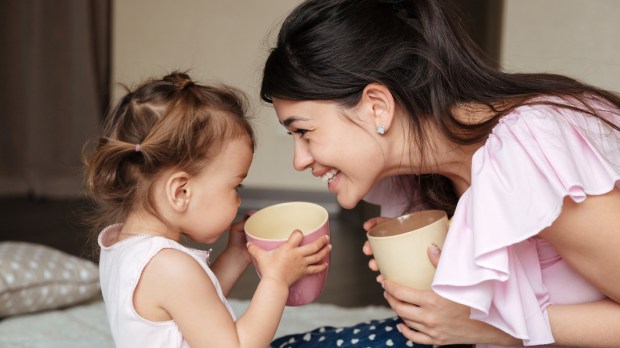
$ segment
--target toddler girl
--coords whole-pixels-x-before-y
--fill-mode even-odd
[[[320,262],[331,249],[327,236],[305,246],[298,246],[303,236],[297,230],[281,248],[268,252],[246,243],[242,222],[231,225],[241,203],[237,191],[248,172],[253,156],[254,134],[245,114],[241,94],[229,87],[215,87],[196,84],[185,73],[173,73],[161,79],[147,82],[127,94],[106,118],[102,133],[94,150],[86,157],[87,183],[90,196],[97,204],[96,228],[103,228],[98,238],[100,248],[100,281],[112,334],[117,347],[267,347],[275,333],[287,299],[289,286],[303,275],[317,273],[328,266]],[[227,294],[251,262],[254,257],[262,272],[262,277],[248,310],[237,320],[226,300]],[[226,230],[230,230],[227,247],[212,264],[208,263],[208,253],[183,246],[180,242],[183,236],[200,243],[214,243]]]

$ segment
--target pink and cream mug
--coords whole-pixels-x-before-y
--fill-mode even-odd
[[[302,231],[304,237],[300,245],[306,245],[325,235],[330,235],[329,219],[327,210],[318,204],[307,202],[287,202],[266,207],[258,211],[249,217],[245,223],[245,232],[247,240],[265,250],[271,250],[275,249],[287,241],[291,233],[297,229]],[[316,300],[322,292],[327,276],[328,268],[320,273],[304,276],[289,287],[289,295],[286,305],[291,306],[300,306]],[[329,262],[330,256],[328,255],[321,262]],[[255,265],[257,271],[260,277],[260,269]]]

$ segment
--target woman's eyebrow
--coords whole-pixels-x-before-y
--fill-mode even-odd
[[[286,127],[290,126],[290,124],[295,123],[293,122],[308,120],[306,119],[301,117],[295,116],[291,116],[282,121],[281,124]]]

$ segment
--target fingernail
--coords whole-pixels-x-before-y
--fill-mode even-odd
[[[440,250],[438,246],[434,243],[432,243],[430,247],[431,251],[434,255],[438,255],[440,252]]]

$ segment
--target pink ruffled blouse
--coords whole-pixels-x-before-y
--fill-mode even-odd
[[[432,289],[441,296],[472,308],[471,318],[485,322],[523,340],[525,345],[546,345],[554,342],[546,309],[551,304],[583,303],[603,299],[604,295],[568,266],[553,247],[537,235],[552,223],[560,214],[564,197],[568,196],[576,202],[584,201],[587,195],[603,195],[620,186],[620,133],[595,117],[571,110],[548,105],[521,106],[501,119],[486,142],[473,156],[471,185],[459,200],[442,253]],[[618,121],[619,117],[600,103],[598,112],[605,118]],[[371,202],[386,203],[386,199],[374,189],[368,197]],[[394,207],[384,204],[382,210],[391,213],[403,206],[399,200]],[[493,347],[485,344],[476,347]]]
[[[572,269],[546,241],[537,236],[540,231],[551,225],[561,212],[563,199],[568,196],[576,202],[581,202],[589,195],[605,194],[620,186],[620,133],[596,118],[572,110],[546,105],[523,106],[501,119],[486,142],[473,156],[471,186],[459,200],[444,247],[432,288],[443,297],[472,307],[471,317],[485,322],[523,340],[525,345],[542,345],[554,342],[546,311],[548,304],[581,303],[603,299],[603,295]],[[602,111],[605,118],[618,120],[617,116],[607,111]]]

